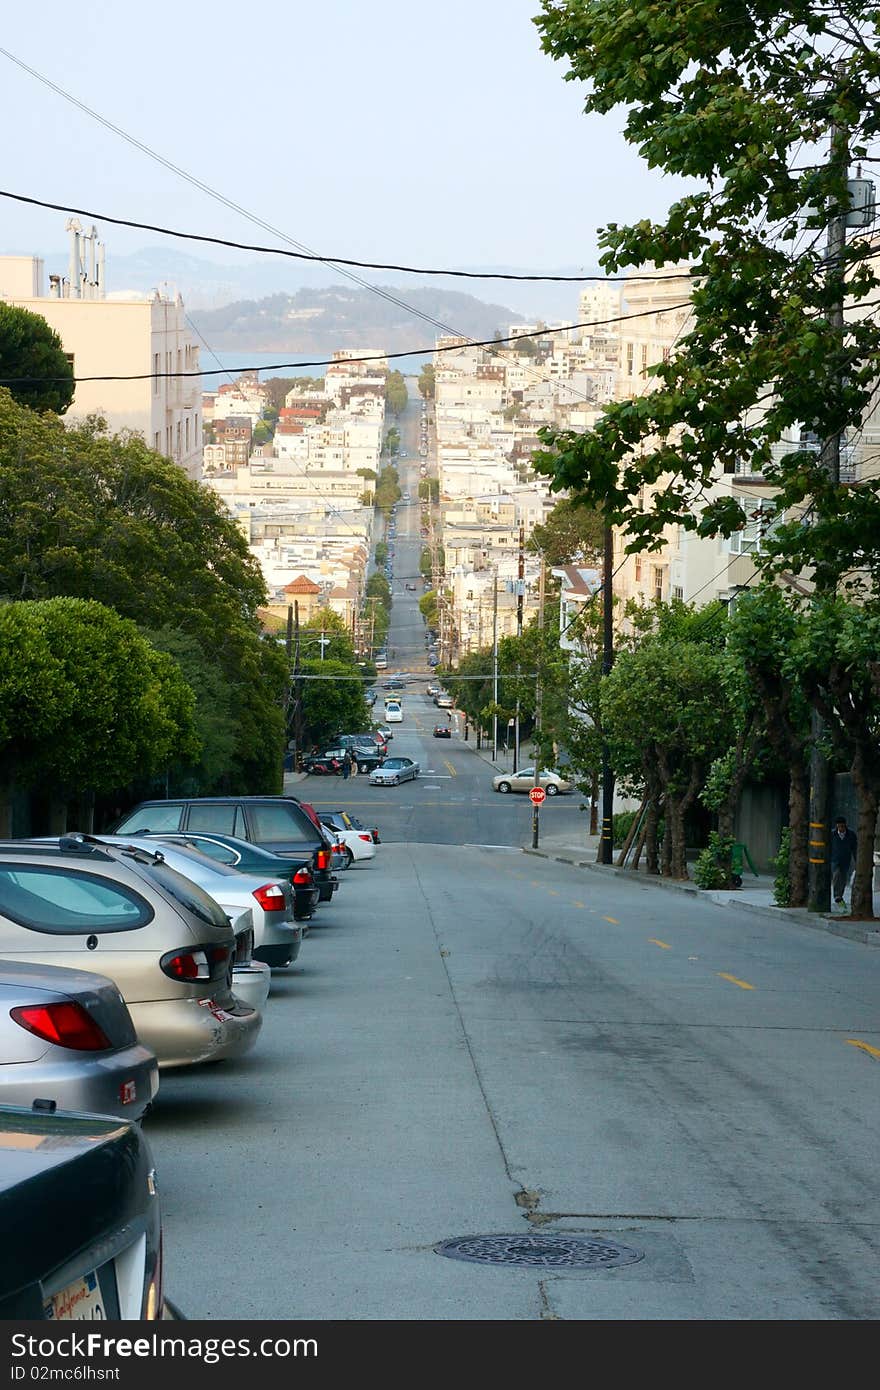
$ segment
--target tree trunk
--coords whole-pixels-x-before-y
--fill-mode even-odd
[[[878,787],[865,780],[854,768],[853,775],[858,794],[859,805],[856,864],[851,896],[851,916],[860,919],[874,919],[873,894],[874,860],[874,850],[878,809]]]
[[[790,836],[789,867],[790,895],[789,906],[794,907],[806,907],[808,899],[808,856],[809,784],[803,758],[790,762],[789,822]]]
[[[664,828],[662,840],[660,845],[661,871],[663,877],[672,877],[673,841],[674,833],[673,829],[675,810],[669,796],[664,795],[664,810],[663,814]]]
[[[3,780],[0,784],[0,838],[12,838],[12,798],[15,784],[10,780]]]
[[[67,829],[67,801],[51,797],[49,805],[49,821],[48,832],[50,836],[63,835]]]
[[[658,848],[658,830],[660,814],[660,807],[656,798],[652,797],[649,803],[645,827],[645,841],[646,873],[653,875],[659,875],[661,871]]]

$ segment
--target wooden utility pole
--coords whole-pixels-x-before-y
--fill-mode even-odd
[[[292,633],[294,649],[293,671],[294,675],[294,712],[293,717],[294,739],[294,767],[297,771],[301,769],[302,752],[303,717],[302,704],[302,684],[299,678],[300,674],[300,629],[298,601],[294,600],[293,626]]]
[[[523,629],[524,592],[525,576],[525,528],[522,523],[519,528],[519,543],[517,589],[517,639],[521,638]],[[513,768],[514,773],[518,772],[520,761],[520,708],[519,685],[517,683],[517,692],[515,720]],[[517,681],[519,682],[521,667],[518,662],[517,667]]]
[[[830,829],[833,810],[833,774],[821,746],[825,723],[815,707],[811,713],[810,814],[808,881],[808,910],[819,913],[829,913],[831,909]],[[844,329],[845,267],[843,263],[849,207],[847,202],[839,206],[829,221],[825,256],[827,281],[834,291],[834,300],[828,311],[829,323],[842,340]],[[829,160],[842,180],[846,181],[849,165],[849,142],[847,130],[835,122],[831,127]],[[823,441],[820,456],[832,484],[837,487],[840,481],[840,436],[839,431]],[[843,72],[839,63],[838,74]]]
[[[535,762],[534,787],[540,787],[541,766],[542,760],[539,740],[541,731],[543,690],[542,685],[543,641],[544,624],[545,580],[546,573],[545,560],[542,553],[541,560],[539,587],[539,608],[538,621],[539,637],[536,677],[535,722]],[[532,848],[539,848],[539,805],[533,803],[532,814]]]
[[[613,528],[607,522],[604,529],[604,563],[602,593],[603,609],[603,653],[602,674],[610,674],[614,659],[613,636]],[[613,819],[614,777],[607,740],[603,736],[602,751],[602,798],[603,804],[602,825],[598,861],[609,866],[613,861]]]
[[[493,707],[493,762],[497,760],[498,748],[498,716],[497,712],[498,700],[498,621],[498,594],[497,590],[498,580],[497,564],[493,570]]]

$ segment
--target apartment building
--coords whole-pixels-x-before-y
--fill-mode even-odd
[[[79,381],[65,419],[75,421],[96,413],[105,418],[112,433],[128,429],[139,433],[150,447],[174,460],[193,480],[201,476],[203,434],[198,348],[188,326],[182,297],[167,287],[158,287],[147,295],[122,292],[108,296],[105,288],[103,247],[94,228],[86,235],[74,220],[68,223],[71,245],[68,276],[46,275],[44,261],[36,256],[0,256],[0,298],[42,316],[59,336],[77,377],[100,379]],[[110,375],[123,380],[99,380]]]

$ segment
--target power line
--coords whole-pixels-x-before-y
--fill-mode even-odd
[[[464,347],[490,348],[528,338],[546,337],[550,333],[559,333],[623,322],[656,315],[658,310],[654,308],[638,313],[570,324],[554,329],[543,328],[489,340],[473,340],[462,334],[454,334],[450,329],[450,335],[465,339],[464,344],[459,343],[357,357],[345,358],[341,365],[373,363],[413,356],[433,355],[448,352],[461,352]],[[162,380],[259,372],[275,372],[295,367],[326,367],[340,365],[339,359],[322,359],[296,362],[283,362],[257,366],[212,369],[208,371],[198,370],[86,376],[72,378],[75,384],[118,381]],[[70,382],[70,378],[32,377],[0,378],[0,385],[27,385],[38,381],[46,384]],[[666,307],[662,312],[671,312],[689,307],[689,302]]]
[[[201,242],[228,248],[284,257],[302,261],[430,276],[525,282],[575,283],[597,282],[601,283],[621,281],[629,282],[681,279],[686,272],[666,275],[639,276],[586,274],[564,275],[469,271],[458,269],[414,266],[387,262],[373,262],[241,242],[208,234],[194,233],[52,202],[0,189],[0,197],[39,207],[78,215],[94,220],[196,242]]]

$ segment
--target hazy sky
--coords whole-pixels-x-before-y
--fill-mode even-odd
[[[533,22],[539,0],[443,0],[431,5],[404,0],[266,0],[251,6],[224,0],[198,5],[183,0],[74,4],[45,0],[6,7],[0,45],[151,149],[310,248],[325,254],[430,265],[589,266],[595,262],[597,226],[662,213],[683,186],[649,171],[619,136],[623,114],[586,118],[579,84],[563,82],[563,68],[542,53]],[[243,240],[266,241],[267,234],[140,152],[0,55],[0,108],[4,132],[2,187],[49,200]],[[54,249],[65,245],[64,214],[30,209],[0,199],[0,252]],[[161,237],[98,225],[110,255],[164,243]],[[196,255],[229,261],[226,251],[189,246]],[[473,292],[490,299],[498,292],[474,285]]]

